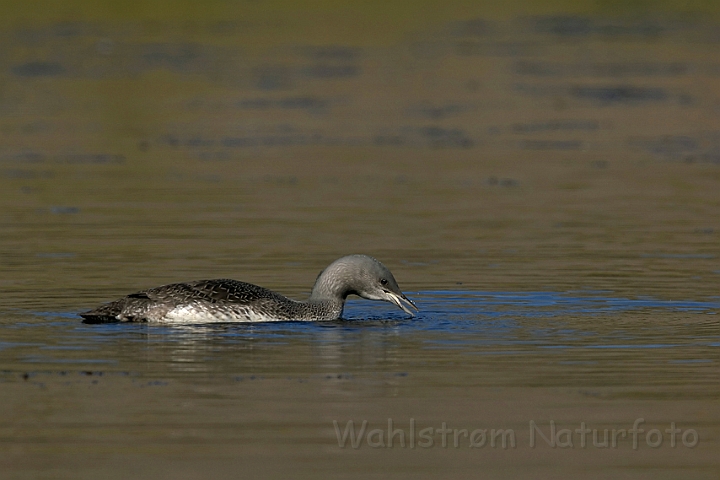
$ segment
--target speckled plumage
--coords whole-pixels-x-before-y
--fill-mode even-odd
[[[292,320],[333,320],[341,317],[346,296],[355,294],[367,299],[388,301],[412,315],[408,306],[417,310],[416,306],[401,292],[391,272],[377,260],[365,255],[351,255],[338,259],[320,273],[308,301],[295,301],[265,288],[231,279],[204,280],[160,286],[134,293],[81,314],[86,323],[121,322],[155,322],[188,323],[283,321]]]

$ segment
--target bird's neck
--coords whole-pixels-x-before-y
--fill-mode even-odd
[[[301,302],[297,302],[302,310],[302,317],[313,318],[320,320],[335,320],[341,317],[345,303],[344,299],[336,298],[314,298],[312,295],[307,301]]]
[[[352,280],[347,271],[337,267],[333,264],[320,273],[313,287],[309,301],[321,302],[326,301],[345,303],[344,302],[348,295],[354,293],[351,286]]]

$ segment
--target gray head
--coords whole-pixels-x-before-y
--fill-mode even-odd
[[[418,310],[414,303],[403,294],[391,272],[381,263],[372,257],[365,255],[349,255],[336,260],[320,273],[313,288],[311,296],[312,299],[345,299],[348,295],[353,294],[372,300],[381,300],[393,303],[410,315],[414,315],[410,308]]]

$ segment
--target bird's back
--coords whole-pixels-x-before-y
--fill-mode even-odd
[[[281,310],[283,306],[292,301],[263,287],[230,279],[215,279],[165,285],[134,293],[81,314],[87,323],[97,323],[123,321],[143,322],[148,321],[172,321],[174,317],[197,316],[199,321],[206,321],[217,316],[217,321],[226,321],[234,316],[238,321],[253,320],[253,313],[257,312],[263,316],[274,313],[267,310],[269,305]]]

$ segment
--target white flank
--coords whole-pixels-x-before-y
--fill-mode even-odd
[[[185,323],[189,324],[206,323],[247,322],[260,322],[283,321],[283,319],[276,318],[269,316],[259,314],[250,308],[244,308],[235,310],[214,308],[213,310],[193,305],[183,305],[175,308],[167,313],[162,322],[173,323]]]

